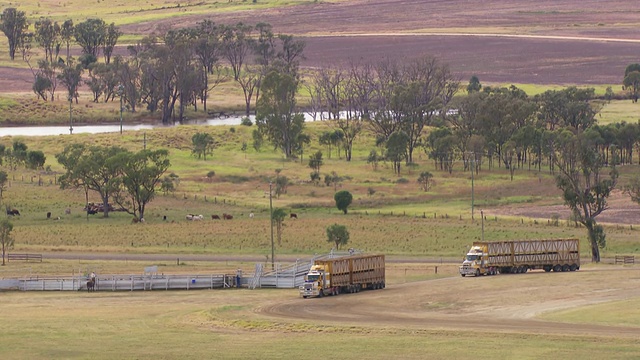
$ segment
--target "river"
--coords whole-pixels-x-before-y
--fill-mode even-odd
[[[0,127],[0,137],[7,136],[40,136],[67,135],[70,133],[69,126],[28,126],[6,127]],[[120,131],[120,124],[110,124],[108,125],[73,125],[73,134],[86,133],[96,134],[97,133],[111,133]],[[185,125],[240,125],[242,117],[235,116],[223,119],[217,119],[195,120],[186,122]],[[180,126],[179,124],[173,125],[151,124],[140,124],[130,125],[124,124],[122,127],[123,131],[134,131],[166,127]],[[254,117],[250,117],[253,122]]]

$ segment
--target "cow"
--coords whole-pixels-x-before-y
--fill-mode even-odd
[[[223,214],[223,219],[228,220],[234,219],[233,218],[233,216],[229,214],[225,214],[227,213]]]
[[[7,215],[14,216],[19,216],[20,214],[19,210],[14,208],[11,209],[7,208]]]
[[[192,214],[188,214],[187,216],[186,214],[186,220],[193,220],[193,217],[196,216]]]
[[[71,209],[70,208],[66,208],[65,210],[65,214],[68,215],[72,214],[71,213]]]
[[[218,215],[214,215],[216,214],[212,215],[211,214],[211,219],[214,220],[220,220],[220,216]]]
[[[299,218],[296,216],[298,215],[294,213],[290,213],[290,217],[291,219],[295,219]]]
[[[194,215],[192,218],[193,221],[200,221],[204,219],[203,215]]]
[[[252,220],[254,217],[254,213],[250,213],[249,216]]]

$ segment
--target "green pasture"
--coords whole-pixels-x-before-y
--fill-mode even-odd
[[[196,15],[229,11],[235,11],[252,10],[305,4],[311,2],[300,0],[261,0],[256,2],[239,0],[206,2],[189,0],[185,2],[167,0],[133,1],[120,0],[116,1],[101,1],[85,2],[77,0],[66,1],[62,3],[51,0],[38,1],[32,0],[26,0],[12,6],[24,11],[30,20],[34,21],[41,17],[48,17],[60,22],[70,19],[79,22],[89,18],[103,18],[107,23],[114,22],[119,26],[130,24]]]
[[[613,123],[620,123],[624,122],[629,123],[638,123],[640,120],[640,104],[634,103],[630,100],[618,100],[605,103],[597,117],[598,124],[605,125]]]
[[[269,255],[271,251],[269,217],[269,181],[274,181],[276,176],[286,176],[290,182],[286,193],[272,198],[273,207],[299,214],[298,221],[286,219],[277,249],[277,254],[310,254],[328,251],[333,245],[326,241],[325,228],[334,223],[345,224],[351,233],[350,246],[368,251],[410,256],[457,257],[464,253],[471,242],[483,239],[480,212],[485,212],[484,238],[488,240],[569,237],[581,237],[583,254],[589,253],[585,230],[562,216],[557,226],[552,218],[527,218],[495,214],[503,207],[562,203],[552,175],[545,172],[517,170],[513,180],[503,168],[485,169],[473,177],[459,165],[450,173],[436,169],[425,155],[415,156],[418,165],[404,169],[400,176],[394,174],[389,164],[380,163],[375,171],[363,155],[373,148],[373,136],[365,134],[356,144],[354,159],[349,163],[335,154],[329,159],[326,150],[317,144],[318,134],[330,128],[327,122],[313,122],[308,127],[313,140],[307,154],[320,150],[325,154],[321,175],[334,171],[344,178],[337,187],[310,183],[308,161],[285,160],[280,153],[268,147],[258,152],[250,146],[245,154],[239,150],[243,141],[250,143],[252,126],[188,126],[110,134],[84,134],[56,136],[3,138],[0,142],[9,148],[14,140],[24,141],[30,150],[41,150],[46,154],[48,171],[9,170],[9,184],[3,195],[2,204],[18,208],[23,216],[13,218],[16,251],[75,251],[255,254]],[[145,137],[147,149],[168,148],[172,165],[168,172],[179,176],[180,181],[174,193],[160,194],[146,207],[145,224],[131,224],[132,215],[121,212],[112,212],[107,220],[96,214],[88,218],[82,210],[86,202],[83,190],[60,190],[56,180],[65,170],[55,161],[55,155],[72,142],[106,146],[119,145],[134,151],[141,150]],[[608,226],[605,254],[635,253],[640,250],[634,239],[638,230],[632,226]],[[198,131],[210,132],[219,145],[206,161],[192,156],[190,151],[191,137]],[[355,198],[346,215],[336,208],[333,196],[337,189],[350,191]],[[428,193],[420,189],[416,178],[425,170],[433,173],[435,184]],[[220,222],[211,220],[211,215],[232,214],[234,221]],[[186,214],[203,214],[205,222],[193,222],[185,220]],[[623,167],[623,175],[632,173],[634,167]],[[98,196],[92,192],[88,201],[99,202]],[[206,176],[211,170],[216,173],[211,179]],[[52,219],[46,219],[46,212],[52,212]],[[66,208],[72,209],[70,215],[63,213]],[[252,211],[256,218],[248,218]]]

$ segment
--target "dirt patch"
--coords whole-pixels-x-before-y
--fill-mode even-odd
[[[640,205],[634,202],[620,190],[614,190],[611,194],[607,201],[609,208],[600,214],[597,218],[598,223],[605,224],[617,224],[634,225],[640,223]],[[561,220],[569,220],[571,213],[566,205],[561,203],[550,205],[542,205],[528,204],[520,206],[516,205],[503,206],[484,209],[485,213],[489,216],[497,215],[523,217],[538,219],[551,219],[557,216]]]
[[[345,325],[392,326],[406,328],[464,330],[481,328],[485,331],[548,334],[565,334],[599,336],[615,336],[637,338],[640,334],[640,327],[607,326],[592,324],[570,324],[535,319],[536,315],[551,311],[575,308],[587,305],[640,297],[638,269],[617,269],[580,270],[574,273],[546,273],[538,271],[517,275],[505,275],[476,278],[455,277],[391,286],[383,290],[362,292],[318,299],[298,299],[276,303],[262,307],[259,312],[271,317],[305,319]],[[389,304],[399,304],[399,298],[403,306],[389,306]]]

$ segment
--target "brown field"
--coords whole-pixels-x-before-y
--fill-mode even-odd
[[[350,61],[368,60],[386,57],[414,57],[427,54],[438,57],[465,81],[472,75],[477,75],[483,83],[577,84],[581,85],[620,84],[626,65],[640,61],[640,27],[634,2],[622,1],[538,1],[534,5],[528,0],[497,0],[485,1],[472,9],[467,2],[441,0],[421,1],[388,0],[380,1],[352,0],[333,3],[323,2],[262,10],[257,14],[252,11],[225,12],[213,15],[187,15],[177,18],[121,26],[124,33],[143,35],[168,26],[190,26],[205,18],[210,18],[219,23],[235,23],[240,21],[250,24],[265,22],[272,24],[275,32],[294,34],[305,38],[307,45],[303,66],[320,66],[346,64]],[[0,92],[30,91],[32,74],[26,69],[15,69],[3,67],[0,71]]]

